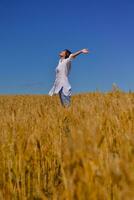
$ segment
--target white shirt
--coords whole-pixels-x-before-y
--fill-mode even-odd
[[[54,94],[57,94],[63,86],[63,92],[65,95],[69,95],[70,97],[71,93],[71,86],[68,79],[68,76],[71,69],[71,62],[73,58],[71,58],[71,53],[70,56],[68,58],[64,59],[60,59],[58,65],[55,70],[56,74],[56,78],[53,86],[49,92],[48,94],[51,96]]]

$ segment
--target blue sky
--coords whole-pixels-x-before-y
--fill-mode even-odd
[[[70,0],[66,1],[62,0],[57,0],[53,1],[49,0],[0,0],[0,94],[15,94],[29,93],[40,94],[47,94],[52,87],[55,77],[55,68],[57,65],[59,59],[58,54],[60,50],[67,48],[74,52],[83,48],[89,48],[92,52],[87,55],[81,55],[73,61],[72,68],[69,79],[71,84],[73,93],[88,92],[97,90],[104,91],[110,91],[113,83],[116,83],[123,91],[134,90],[134,5],[134,0],[128,0]]]

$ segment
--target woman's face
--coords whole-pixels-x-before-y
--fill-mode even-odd
[[[59,56],[65,58],[66,56],[66,51],[61,51],[59,54]]]

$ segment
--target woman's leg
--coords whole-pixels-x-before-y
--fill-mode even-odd
[[[63,90],[63,86],[59,92],[59,95],[61,103],[64,107],[69,107],[70,106],[71,96],[71,95],[66,96],[65,94],[64,96]],[[70,90],[71,92],[71,89]]]
[[[62,87],[61,90],[59,92],[60,101],[63,106],[64,104],[62,94]]]

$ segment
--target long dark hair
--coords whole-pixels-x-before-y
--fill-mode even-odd
[[[66,53],[65,59],[69,57],[72,52],[70,50],[66,49],[64,50]]]

